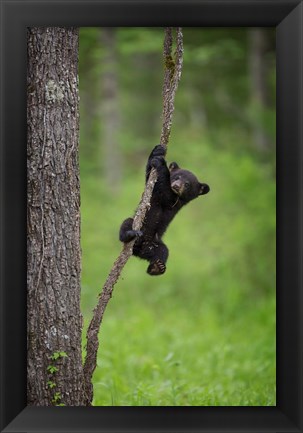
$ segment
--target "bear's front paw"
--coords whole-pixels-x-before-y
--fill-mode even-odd
[[[128,234],[129,238],[133,239],[137,238],[137,239],[143,236],[143,232],[139,230],[132,230],[128,231]]]
[[[164,156],[166,155],[166,151],[165,147],[159,144],[160,145],[155,146],[152,152],[152,156],[154,157],[159,156]]]
[[[143,236],[143,232],[142,231],[134,230],[129,230],[121,234],[120,232],[120,240],[125,243],[127,243],[135,239],[137,239]]]
[[[159,156],[152,158],[151,162],[151,166],[154,168],[156,168],[160,167],[160,166],[165,164],[165,161],[163,157],[162,156]]]

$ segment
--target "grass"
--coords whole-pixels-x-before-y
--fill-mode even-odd
[[[94,376],[95,398],[94,405],[141,406],[188,406],[252,406],[275,405],[275,370],[274,366],[275,346],[265,329],[274,332],[274,322],[268,318],[274,316],[274,306],[260,305],[233,321],[220,320],[217,315],[201,306],[197,306],[189,320],[187,310],[181,306],[161,305],[161,315],[156,305],[144,308],[140,305],[133,305],[133,310],[124,311],[116,305],[120,301],[116,298],[107,312],[107,316],[102,328],[101,345],[96,372]],[[253,321],[257,321],[258,326],[248,326]]]
[[[160,277],[151,277],[146,274],[147,263],[136,258],[130,258],[115,288],[101,327],[98,363],[94,376],[94,406],[271,406],[276,404],[275,297],[275,185],[268,168],[248,155],[239,156],[222,151],[217,154],[206,144],[197,152],[198,145],[189,147],[186,155],[176,154],[173,158],[196,173],[204,181],[211,185],[211,193],[190,204],[176,217],[165,237],[170,253],[166,274]],[[107,193],[103,180],[82,170],[81,189],[83,270],[82,275],[82,308],[86,328],[99,293],[107,275],[121,248],[118,239],[118,230],[123,219],[132,215],[143,190],[144,162],[137,175],[127,176],[117,196]],[[182,144],[175,143],[176,149],[182,149]],[[204,175],[200,176],[201,167],[204,167]]]

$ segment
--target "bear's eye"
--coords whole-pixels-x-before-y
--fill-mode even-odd
[[[189,182],[185,182],[185,187],[188,188],[190,184]]]

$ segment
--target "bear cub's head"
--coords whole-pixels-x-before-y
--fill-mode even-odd
[[[210,190],[209,186],[204,183],[200,183],[194,174],[189,171],[180,168],[177,163],[174,162],[169,165],[171,188],[182,200],[188,202],[201,195],[207,194]]]

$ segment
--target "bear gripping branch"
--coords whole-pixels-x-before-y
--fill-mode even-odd
[[[86,356],[83,370],[85,387],[87,399],[87,406],[91,405],[93,397],[92,377],[97,363],[97,355],[99,344],[98,336],[101,324],[106,307],[112,295],[113,289],[120,276],[122,270],[132,253],[134,241],[124,244],[122,251],[116,260],[108,276],[98,299],[98,302],[93,312],[93,316],[87,331],[86,340]],[[163,97],[162,128],[160,139],[160,143],[166,150],[169,141],[174,107],[174,99],[181,75],[183,60],[183,41],[182,28],[179,27],[175,29],[176,37],[176,46],[174,54],[172,56],[173,36],[173,28],[169,27],[165,29],[163,52],[164,62],[164,80],[162,93]],[[134,217],[133,230],[140,230],[145,217],[146,212],[150,205],[150,201],[154,186],[157,180],[157,174],[155,169],[152,169]]]

